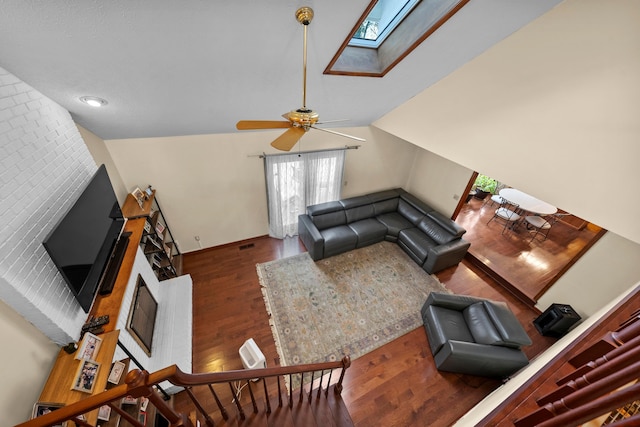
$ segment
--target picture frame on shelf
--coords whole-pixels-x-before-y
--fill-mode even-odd
[[[75,359],[88,360],[95,360],[102,342],[101,338],[89,332],[85,332],[83,337],[81,346],[76,352]]]
[[[152,196],[153,192],[153,190],[150,184],[146,189],[145,191],[146,195],[147,198]]]
[[[141,208],[142,208],[146,199],[145,193],[138,187],[136,187],[131,193],[138,203]]]
[[[123,362],[119,361],[115,361],[113,364],[107,381],[110,383],[115,384],[119,384],[121,378],[126,366]]]
[[[31,418],[33,419],[38,417],[49,413],[61,408],[65,406],[65,403],[43,402],[36,402],[34,405]],[[53,427],[66,427],[66,422],[54,425]]]
[[[98,420],[109,421],[111,413],[111,407],[107,405],[104,405],[99,408],[97,418]]]
[[[122,398],[122,405],[137,405],[138,401],[138,399],[129,395],[128,395]]]
[[[93,360],[81,360],[72,385],[72,390],[80,391],[86,393],[92,393],[95,387],[95,382],[100,367],[100,363]]]

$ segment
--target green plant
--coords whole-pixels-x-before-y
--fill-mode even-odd
[[[488,193],[494,193],[497,187],[497,181],[494,179],[482,174],[479,174],[476,179],[474,183],[475,188]]]

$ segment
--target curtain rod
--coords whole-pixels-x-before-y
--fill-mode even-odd
[[[296,152],[290,152],[286,154],[295,155],[309,153],[316,153],[330,151],[342,150],[346,150],[357,149],[361,147],[361,145],[354,145],[350,146],[347,146],[336,148],[317,150],[302,151]],[[260,154],[248,155],[248,157],[253,157],[264,158],[272,156],[281,155],[287,155],[285,154],[269,154],[264,153]]]

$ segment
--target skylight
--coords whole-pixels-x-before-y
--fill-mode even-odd
[[[371,0],[369,4],[324,71],[325,74],[382,77],[420,44],[443,25],[470,0]]]
[[[350,40],[349,45],[363,47],[378,48],[385,39],[412,9],[419,0],[379,0],[374,7],[362,22],[358,29]]]

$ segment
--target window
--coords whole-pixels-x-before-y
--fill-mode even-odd
[[[382,77],[414,49],[441,26],[470,0],[373,0],[367,8],[323,73],[326,74]]]
[[[265,168],[269,217],[269,235],[278,238],[297,235],[298,215],[305,213],[307,206],[339,199],[343,174],[345,150],[332,150],[328,151],[311,152],[295,154],[271,155],[265,157]]]
[[[419,0],[379,0],[360,25],[351,39],[348,46],[356,46],[378,48],[385,39],[397,26],[411,10]]]

